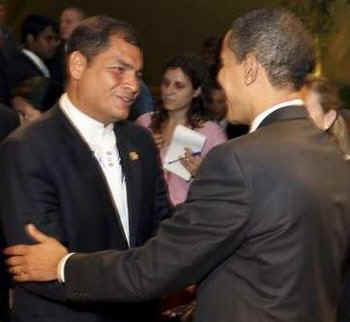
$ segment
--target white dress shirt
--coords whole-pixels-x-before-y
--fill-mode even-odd
[[[106,125],[90,117],[75,107],[69,99],[66,93],[62,95],[59,103],[60,107],[84,140],[93,152],[103,172],[115,206],[118,211],[120,220],[128,243],[130,243],[129,220],[128,216],[127,193],[125,178],[121,167],[119,154],[117,149],[113,123]],[[58,274],[60,282],[64,282],[64,267],[66,260],[74,253],[70,253],[61,260],[58,267]]]
[[[33,52],[26,49],[22,49],[23,54],[24,54],[38,67],[45,77],[50,78],[50,74],[49,70],[45,64],[40,57]]]
[[[294,99],[292,100],[286,101],[273,106],[272,107],[267,109],[258,115],[256,117],[251,124],[250,128],[249,133],[254,132],[260,125],[265,118],[272,113],[277,110],[285,107],[292,106],[300,106],[304,105],[304,101],[301,99]]]

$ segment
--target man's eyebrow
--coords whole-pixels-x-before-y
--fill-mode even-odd
[[[116,58],[116,63],[122,65],[122,67],[124,67],[130,69],[134,69],[133,65],[132,65],[128,63],[124,60],[120,58]]]
[[[116,58],[116,63],[121,65],[123,67],[129,69],[135,69],[134,66],[128,63],[124,60],[121,58]],[[142,76],[143,72],[143,69],[138,69],[140,70],[136,70],[137,73]]]

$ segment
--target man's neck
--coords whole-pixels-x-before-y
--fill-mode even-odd
[[[299,99],[303,97],[299,91],[281,90],[280,90],[275,92],[268,95],[264,95],[253,105],[251,116],[250,123],[260,114],[274,106],[284,102],[296,99]]]

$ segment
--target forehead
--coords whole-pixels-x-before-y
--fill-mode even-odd
[[[55,34],[55,33],[52,26],[47,26],[39,35],[39,37],[43,37],[45,38],[49,36],[54,36]]]
[[[117,35],[115,35],[110,37],[107,48],[95,57],[95,59],[103,60],[110,63],[117,62],[122,62],[128,65],[134,69],[138,70],[142,69],[143,63],[143,56],[142,52],[140,48],[134,45],[129,43]]]
[[[165,72],[163,77],[167,79],[170,79],[176,81],[191,82],[189,77],[185,74],[181,68],[179,67],[173,68],[175,67],[169,67]]]
[[[73,19],[80,20],[82,17],[81,13],[78,10],[74,9],[67,9],[63,11],[61,15],[61,19]]]

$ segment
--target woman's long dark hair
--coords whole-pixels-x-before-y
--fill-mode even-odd
[[[341,110],[343,107],[339,96],[339,92],[337,87],[325,78],[316,78],[311,76],[307,79],[305,84],[307,89],[312,91],[318,94],[320,98],[320,104],[324,113],[326,113],[331,110],[335,110],[337,113],[337,117],[335,121],[327,131],[335,140],[339,147],[341,151],[345,154],[346,158],[350,158],[350,138],[346,122],[341,114]]]
[[[185,75],[190,79],[190,80],[195,91],[199,88],[203,89],[207,82],[208,76],[208,72],[205,65],[197,56],[189,55],[178,55],[168,61],[164,67],[163,74],[169,69],[173,69],[180,68]],[[193,129],[200,128],[205,121],[209,120],[210,114],[205,107],[202,92],[198,96],[193,98],[189,109],[186,116],[188,125]],[[168,111],[163,107],[162,102],[156,109],[152,116],[151,129],[155,132],[160,132],[163,126],[169,117]]]

